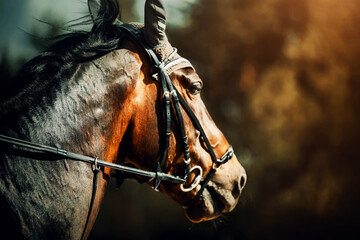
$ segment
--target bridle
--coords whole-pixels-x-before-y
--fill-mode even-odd
[[[97,188],[97,174],[100,170],[100,166],[107,167],[123,172],[147,177],[154,181],[154,189],[157,190],[161,182],[164,181],[176,184],[180,184],[180,189],[184,192],[190,192],[201,184],[201,188],[196,194],[194,198],[183,206],[186,208],[192,205],[201,195],[208,183],[212,178],[217,170],[230,159],[232,158],[234,152],[231,144],[225,154],[218,160],[211,145],[198,119],[188,104],[175,87],[166,71],[168,67],[173,65],[175,61],[170,61],[171,57],[177,52],[176,48],[171,55],[161,62],[159,60],[155,53],[147,43],[140,29],[130,24],[123,24],[118,26],[120,31],[124,32],[137,44],[153,65],[153,77],[159,81],[161,85],[163,104],[165,119],[165,142],[163,148],[163,153],[161,159],[157,164],[156,171],[151,171],[143,170],[133,167],[107,162],[100,159],[66,151],[66,150],[30,142],[16,138],[0,135],[0,142],[16,146],[42,153],[49,153],[60,158],[84,162],[92,164],[94,173],[94,180],[92,197],[89,212],[84,231],[85,232],[91,215]],[[190,154],[181,107],[183,108],[191,120],[196,129],[199,131],[213,162],[211,169],[202,182],[203,169],[197,165],[190,168],[191,159]],[[171,114],[172,104],[180,129],[184,158],[185,172],[183,176],[175,176],[161,172],[168,156],[169,144],[171,132]],[[197,169],[199,173],[188,188],[184,186],[191,172],[195,172]],[[188,61],[182,57],[181,60]]]
[[[181,107],[185,110],[195,127],[200,133],[200,135],[205,143],[213,163],[211,169],[202,183],[200,189],[192,200],[183,206],[186,208],[192,205],[201,195],[208,183],[212,178],[217,170],[230,159],[232,158],[234,151],[231,144],[225,154],[218,160],[202,126],[198,119],[190,107],[174,85],[166,71],[169,66],[173,65],[173,61],[169,61],[177,51],[174,47],[173,53],[168,56],[165,60],[161,62],[153,50],[147,43],[141,30],[135,26],[130,24],[123,24],[119,26],[120,30],[128,34],[147,57],[153,65],[153,77],[160,82],[164,104],[165,126],[165,139],[164,148],[161,160],[157,164],[157,169],[162,169],[168,154],[171,123],[171,106],[170,95],[172,100],[174,110],[179,126],[181,135],[184,157],[185,173],[183,177],[184,183],[181,183],[180,187],[183,192],[189,192],[198,186],[202,179],[202,168],[196,165],[190,169],[191,158],[185,128]],[[188,188],[183,185],[194,170],[199,170],[199,174]],[[154,189],[157,189],[160,183],[163,180],[159,174],[158,177],[154,179]],[[183,58],[174,61],[182,60],[183,61],[189,61]]]

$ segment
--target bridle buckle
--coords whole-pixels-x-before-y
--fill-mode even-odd
[[[216,162],[213,163],[212,168],[216,170],[220,168],[220,166],[224,164],[229,160],[231,159],[234,153],[233,147],[230,145],[228,149],[224,155],[219,159],[216,159]],[[216,166],[217,164],[217,168]]]
[[[92,165],[93,167],[92,168],[93,172],[97,172],[100,171],[101,168],[98,164],[98,160],[99,160],[97,156],[95,159],[94,157],[94,163]]]

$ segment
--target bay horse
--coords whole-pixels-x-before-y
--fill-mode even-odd
[[[104,167],[99,171],[98,163],[111,164],[154,174],[154,179],[125,172],[119,176],[131,177],[150,185],[184,207],[188,219],[195,223],[213,219],[224,213],[232,211],[236,205],[246,181],[245,171],[237,159],[225,137],[215,125],[201,99],[200,92],[203,85],[202,81],[190,63],[178,55],[168,42],[165,33],[165,13],[161,0],[148,0],[145,5],[145,28],[137,24],[125,25],[117,19],[119,12],[117,1],[89,0],[88,4],[94,26],[90,32],[80,32],[71,34],[25,65],[16,78],[2,86],[0,121],[0,133],[3,138],[16,140],[21,143],[39,143],[45,150],[57,149],[57,154],[25,149],[5,142],[0,142],[0,229],[15,239],[86,239],[93,225],[101,204],[108,182],[114,171],[111,167]],[[75,160],[68,155],[59,156],[59,149],[64,149],[78,156],[94,156],[93,165]],[[182,184],[166,180],[166,176],[181,179]],[[171,55],[165,54],[170,49]]]

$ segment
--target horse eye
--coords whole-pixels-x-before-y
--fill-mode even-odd
[[[194,95],[199,94],[202,88],[202,83],[200,82],[196,82],[192,84],[189,89],[190,93]]]

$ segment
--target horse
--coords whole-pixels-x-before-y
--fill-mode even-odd
[[[94,164],[74,161],[70,157],[24,149],[4,142],[0,143],[0,229],[15,239],[87,239],[94,223],[111,176],[118,172],[109,167],[100,168],[97,164],[103,158],[107,164],[116,164],[145,172],[155,172],[155,179],[124,172],[118,175],[137,179],[147,183],[183,207],[189,220],[195,223],[211,220],[234,209],[239,199],[246,182],[246,174],[229,144],[210,116],[200,96],[203,82],[190,63],[179,57],[171,46],[171,56],[165,55],[161,57],[161,51],[157,51],[160,60],[157,75],[153,72],[154,66],[141,46],[148,40],[150,48],[170,46],[164,31],[164,10],[161,0],[147,0],[145,8],[145,27],[138,27],[137,34],[143,34],[142,39],[136,40],[127,33],[123,23],[118,20],[119,8],[116,0],[88,0],[93,26],[91,32],[75,32],[60,40],[43,53],[28,62],[20,71],[17,77],[7,83],[3,83],[0,110],[0,135],[28,143],[38,143],[46,149],[65,149],[80,156],[94,156]],[[165,176],[184,176],[182,184],[160,180]],[[175,62],[168,60],[177,55]]]

